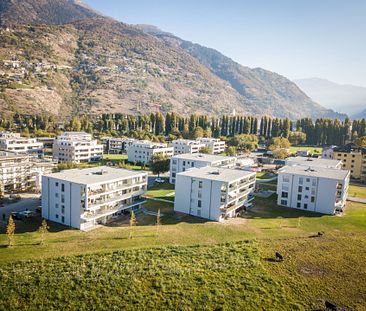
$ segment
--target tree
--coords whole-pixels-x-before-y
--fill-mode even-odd
[[[161,217],[160,208],[159,208],[157,213],[156,224],[156,236],[158,236],[159,230],[161,223]]]
[[[40,235],[40,244],[41,246],[44,242],[46,233],[47,233],[49,228],[45,219],[43,219],[41,225],[38,230],[38,232]]]
[[[361,136],[363,137],[360,137],[355,140],[355,144],[356,144],[362,147],[366,147],[366,136]]]
[[[203,137],[205,132],[204,132],[203,128],[199,127],[197,127],[193,130],[192,135],[192,139],[195,139]]]
[[[150,167],[153,173],[158,175],[159,178],[160,174],[160,173],[164,173],[168,171],[169,171],[170,165],[170,160],[169,158],[165,156],[160,154],[155,154],[157,155],[153,155],[150,165]]]
[[[304,144],[306,142],[306,138],[307,138],[306,134],[300,131],[296,131],[294,132],[290,132],[289,135],[288,139],[292,146],[293,145],[297,145]]]
[[[13,245],[13,241],[15,232],[15,224],[13,219],[11,215],[10,214],[8,221],[6,232],[8,240],[8,247],[11,247]]]
[[[200,153],[207,154],[212,154],[212,149],[210,147],[206,146],[204,148],[203,146],[200,150]]]
[[[258,138],[256,135],[250,134],[240,134],[242,135],[237,135],[231,138],[227,141],[228,146],[236,147],[237,150],[246,152],[248,151],[252,151],[258,148]]]
[[[137,222],[134,211],[133,210],[131,211],[130,226],[129,239],[132,239],[133,235],[132,234],[133,227],[137,225]]]
[[[226,151],[226,155],[229,156],[235,156],[236,154],[236,148],[234,146],[230,146],[228,147],[227,147]]]
[[[268,148],[270,151],[274,151],[280,149],[289,149],[291,145],[290,144],[289,140],[287,138],[279,137],[275,137],[270,140],[270,142]]]
[[[286,159],[288,157],[288,153],[287,149],[278,149],[273,151],[273,157],[279,159]]]

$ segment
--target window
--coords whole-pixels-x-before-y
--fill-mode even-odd
[[[174,171],[172,174],[173,179],[174,178],[176,177],[176,173]]]
[[[58,198],[59,196],[59,194],[57,193],[55,193],[55,197]]]
[[[60,207],[59,206],[56,202],[55,207],[56,209]]]
[[[301,201],[302,197],[302,195],[300,194],[298,194],[297,199],[299,201]]]
[[[201,200],[198,200],[198,205],[197,203],[198,208],[201,208],[202,207],[202,203]]]
[[[56,213],[55,218],[58,219],[59,217],[58,213],[57,215]]]
[[[198,198],[202,198],[202,192],[200,191],[198,191]]]
[[[183,161],[183,166],[185,166],[186,161]]]
[[[313,195],[311,198],[311,202],[314,203],[315,201],[315,197]]]
[[[64,195],[62,193],[61,199],[61,203],[64,203],[65,201]]]
[[[310,178],[306,178],[306,182],[310,182]]]
[[[284,198],[288,198],[288,192],[282,192],[281,196]]]
[[[297,204],[297,208],[301,208],[301,203],[299,201]]]
[[[199,181],[199,186],[197,187],[202,188],[202,184],[203,185],[202,181]]]
[[[61,191],[64,192],[65,190],[65,184],[62,183],[61,186]]]
[[[197,216],[201,216],[201,210],[197,210]]]
[[[63,204],[61,207],[61,211],[64,215],[65,211],[65,207]]]
[[[59,183],[57,182],[56,181],[55,186],[58,187]]]
[[[65,219],[63,215],[61,219],[63,220],[61,220],[63,224],[65,221]]]
[[[299,184],[302,185],[303,183],[303,177],[300,177],[299,180]]]
[[[306,202],[303,207],[305,208],[303,209],[307,209],[308,208],[308,204]]]
[[[316,186],[316,179],[313,179],[312,182],[312,186]]]
[[[289,177],[287,176],[283,176],[283,182],[289,182]]]
[[[298,192],[302,192],[302,186],[298,186]]]
[[[281,200],[281,205],[283,205],[287,206],[287,200]]]
[[[309,187],[306,187],[305,190],[308,191],[309,191]]]

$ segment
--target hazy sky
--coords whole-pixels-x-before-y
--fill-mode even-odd
[[[366,86],[366,0],[228,0],[224,1],[210,0],[83,0],[87,3],[104,14],[130,24],[151,24],[187,40],[216,49],[243,65],[251,67],[260,67],[277,72],[291,79],[313,77],[325,78],[336,82]]]

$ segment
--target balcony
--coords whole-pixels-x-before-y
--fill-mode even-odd
[[[114,205],[103,208],[93,211],[86,211],[80,215],[81,219],[82,220],[89,221],[98,219],[99,218],[114,214],[114,213],[131,208],[138,205],[142,204],[146,202],[146,200],[142,199],[141,199],[134,201],[132,199],[132,202],[127,204],[114,204]]]
[[[119,201],[127,199],[132,197],[141,195],[145,193],[145,189],[139,189],[138,191],[132,192],[128,192],[124,194],[117,194],[107,197],[109,198],[101,197],[92,202],[88,202],[88,208],[90,209],[94,209],[98,208],[103,205],[110,204]]]
[[[146,179],[143,180],[143,181],[132,183],[133,182],[124,183],[118,186],[112,187],[105,186],[101,188],[93,190],[89,190],[88,192],[88,196],[89,198],[95,196],[97,196],[103,194],[107,194],[115,192],[121,190],[127,190],[134,187],[139,186],[146,185]]]

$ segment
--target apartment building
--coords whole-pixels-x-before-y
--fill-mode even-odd
[[[171,142],[174,149],[174,155],[181,154],[192,154],[199,153],[202,148],[205,147],[205,144],[198,142],[200,141],[194,140],[182,139],[178,139]]]
[[[217,138],[198,138],[197,141],[204,145],[212,150],[212,154],[219,154],[225,152],[226,145],[225,142]]]
[[[204,167],[202,168],[197,168],[177,174],[176,181],[176,190],[174,206],[175,211],[216,221],[221,221],[230,217],[234,217],[242,210],[249,206],[249,202],[253,199],[251,194],[254,189],[256,174],[253,172],[231,169],[215,167]]]
[[[157,143],[149,141],[143,140],[145,141],[136,141],[129,147],[127,151],[128,157],[128,162],[133,162],[140,163],[148,165],[151,161],[154,155],[160,155],[164,156],[169,157],[173,156],[174,152],[174,148],[169,146],[165,143]]]
[[[97,140],[92,139],[92,135],[84,132],[64,132],[62,135],[58,136],[54,142],[53,147],[53,157],[55,161],[60,162],[74,162],[76,163],[97,161],[101,159],[103,155],[103,146],[97,142]]]
[[[122,154],[126,153],[128,149],[136,140],[132,138],[119,138],[107,137],[103,137],[102,140],[102,144],[104,147],[104,152],[110,154]]]
[[[321,167],[326,168],[341,169],[342,167],[342,161],[338,160],[320,158],[302,157],[290,157],[285,159],[285,164],[291,166],[297,166],[295,165],[308,167],[310,166],[313,167]]]
[[[296,165],[298,166],[286,166],[279,170],[277,187],[278,205],[315,212],[326,214],[333,214],[337,211],[343,211],[346,202],[348,187],[350,176],[350,171],[325,167],[315,167]]]
[[[334,159],[333,154],[334,156],[334,148],[338,147],[336,146],[326,146],[328,147],[323,147],[322,152],[321,158],[328,159]]]
[[[362,181],[366,181],[366,148],[364,148],[354,144],[347,144],[347,145],[333,148],[333,158],[343,162],[342,169],[350,170],[352,178],[359,179]]]
[[[41,155],[43,152],[43,143],[38,142],[36,138],[32,138],[22,137],[19,133],[5,132],[0,132],[0,149],[6,151],[28,154],[36,154]]]
[[[174,184],[175,182],[177,173],[183,172],[189,169],[194,168],[199,168],[208,166],[217,167],[231,168],[235,167],[237,159],[236,157],[221,156],[217,155],[202,154],[186,154],[176,155],[171,158],[170,167],[170,183]]]
[[[147,186],[147,173],[113,168],[106,166],[83,169],[73,169],[43,176],[42,185],[42,217],[71,227],[83,230],[95,228],[99,224],[105,224],[122,214],[124,211],[139,208],[144,201],[141,196],[146,192]]]

